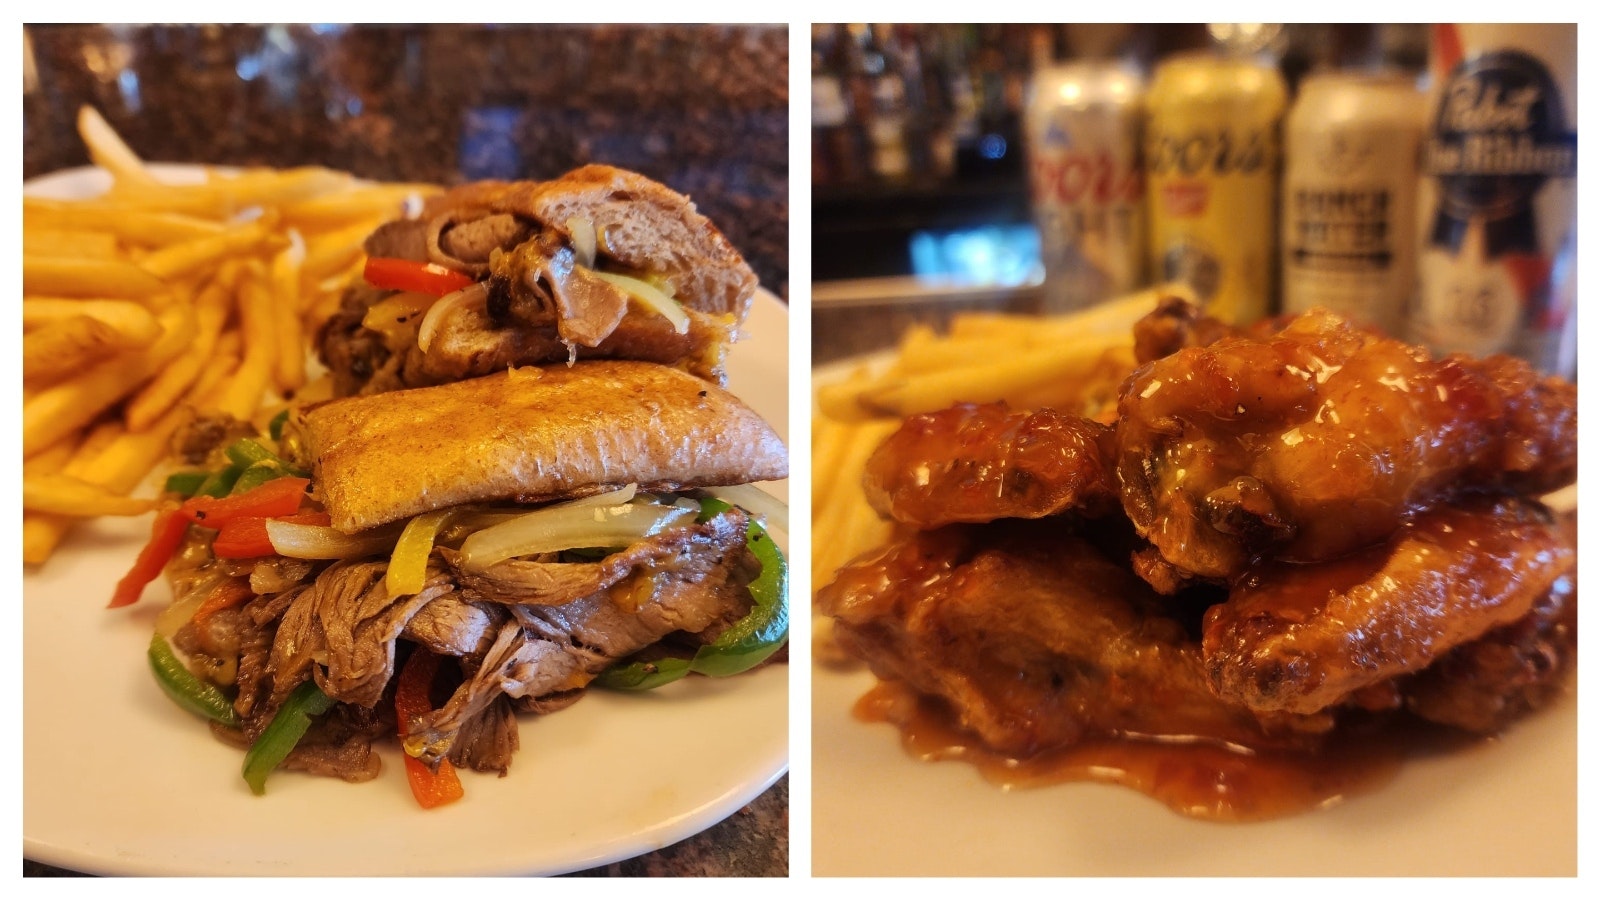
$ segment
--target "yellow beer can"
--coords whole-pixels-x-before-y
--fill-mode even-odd
[[[1252,59],[1188,53],[1170,58],[1157,68],[1147,98],[1145,153],[1150,231],[1150,269],[1160,280],[1187,282],[1208,313],[1229,322],[1249,323],[1273,311],[1276,282],[1277,186],[1280,162],[1280,125],[1287,106],[1287,88],[1276,68]]]

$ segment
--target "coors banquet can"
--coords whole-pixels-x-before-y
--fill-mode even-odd
[[[1411,318],[1411,337],[1438,352],[1515,353],[1550,373],[1571,374],[1576,368],[1575,297],[1577,46],[1575,25],[1434,25],[1430,67],[1434,82],[1423,166],[1419,301]]]
[[[1144,286],[1144,180],[1140,158],[1142,80],[1138,73],[1111,62],[1086,61],[1042,68],[1033,77],[1024,111],[1024,131],[1032,209],[1040,234],[1047,309],[1060,311],[1079,308]]]
[[[1397,336],[1404,334],[1404,316],[1416,291],[1416,228],[1420,146],[1425,114],[1424,98],[1414,79],[1399,74],[1353,73],[1316,74],[1303,81],[1285,125],[1285,168],[1281,213],[1282,235],[1281,254],[1283,305],[1287,313],[1322,306]]]
[[[1163,281],[1186,281],[1210,314],[1229,322],[1247,323],[1269,313],[1275,285],[1277,190],[1279,162],[1279,126],[1287,104],[1286,84],[1275,68],[1246,59],[1193,54],[1173,57],[1158,68],[1146,100],[1145,164],[1151,225],[1149,255],[1154,275]]]

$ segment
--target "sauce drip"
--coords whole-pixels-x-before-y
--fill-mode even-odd
[[[1315,752],[1258,752],[1196,740],[1141,738],[1102,738],[1018,760],[986,749],[959,728],[939,702],[920,697],[903,684],[880,682],[859,700],[852,711],[860,721],[893,723],[900,729],[906,751],[925,762],[959,760],[974,765],[988,781],[1008,790],[1084,781],[1117,784],[1138,790],[1183,815],[1206,820],[1243,822],[1277,818],[1337,804],[1347,798],[1379,789],[1393,779],[1406,757],[1458,739],[1434,729],[1395,727],[1337,735]]]

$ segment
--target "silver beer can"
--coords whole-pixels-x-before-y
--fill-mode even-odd
[[[1576,294],[1577,116],[1576,24],[1449,24],[1434,26],[1430,57],[1433,84],[1424,156],[1421,211],[1420,294],[1410,319],[1412,337],[1439,352],[1513,352],[1549,373],[1572,374],[1576,368],[1575,298]]]
[[[1416,252],[1415,229],[1421,142],[1425,115],[1424,96],[1414,79],[1397,73],[1348,73],[1315,74],[1304,81],[1286,122],[1284,187],[1281,202],[1281,266],[1284,309],[1294,313],[1321,306],[1398,336],[1403,333],[1405,312],[1416,290]]]
[[[1058,311],[1080,308],[1144,286],[1145,235],[1144,184],[1141,160],[1142,78],[1136,71],[1110,61],[1082,61],[1038,69],[1031,80],[1024,111],[1023,129],[1033,215],[1040,233],[1047,310]]]

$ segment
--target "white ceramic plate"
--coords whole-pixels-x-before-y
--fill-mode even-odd
[[[761,794],[787,770],[787,666],[775,666],[728,680],[690,679],[639,697],[596,691],[568,711],[520,721],[521,747],[506,778],[463,772],[464,800],[426,812],[410,797],[397,747],[385,751],[381,777],[358,785],[282,771],[271,777],[265,797],[252,797],[239,774],[243,754],[214,740],[203,722],[170,703],[149,674],[144,654],[165,590],[153,585],[140,605],[116,612],[103,609],[114,585],[148,536],[149,520],[98,523],[80,530],[43,568],[24,573],[23,854],[28,858],[85,872],[139,875],[450,875],[551,874],[596,866],[665,847],[713,825]],[[787,437],[787,309],[763,292],[729,361],[731,387]],[[55,196],[89,196],[104,187],[103,173],[77,169],[27,185]],[[787,500],[786,481],[763,486]]]
[[[975,768],[961,762],[921,763],[902,750],[898,728],[853,719],[850,708],[875,683],[866,671],[840,672],[817,665],[812,673],[812,871],[818,875],[965,876],[1362,876],[1576,875],[1577,869],[1577,702],[1572,696],[1518,723],[1500,738],[1469,747],[1463,752],[1408,761],[1395,780],[1379,790],[1328,809],[1260,824],[1218,824],[1186,819],[1132,789],[1084,783],[1005,791],[985,781]],[[841,377],[862,361],[819,367],[814,384]],[[864,361],[882,364],[882,354]]]

